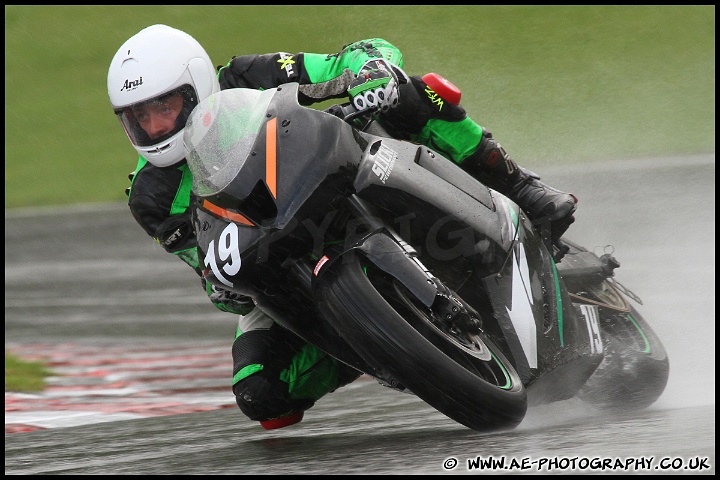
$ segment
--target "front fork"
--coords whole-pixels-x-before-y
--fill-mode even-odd
[[[406,257],[413,261],[426,277],[427,283],[435,288],[435,294],[431,302],[423,302],[435,314],[431,317],[443,331],[454,326],[465,332],[476,332],[481,328],[480,315],[461,298],[428,270],[418,257],[417,251],[391,228],[377,216],[373,214],[370,206],[356,195],[351,195],[348,199],[347,204],[352,214],[357,218],[361,218],[367,222],[371,232],[386,231],[403,251]]]

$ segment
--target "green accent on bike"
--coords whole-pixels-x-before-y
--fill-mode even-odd
[[[519,217],[515,209],[509,206],[508,208],[510,213],[511,219],[513,223],[516,230],[517,231],[519,224]]]
[[[559,278],[556,266],[554,259],[551,259],[551,264],[552,264],[555,287],[556,298],[557,318],[558,328],[560,340],[560,346],[564,349],[564,330],[563,313],[563,309],[561,293],[560,289]]]
[[[640,326],[632,316],[632,315],[628,314],[627,316],[629,320],[630,320],[641,335],[644,341],[645,345],[645,349],[643,349],[643,353],[650,353],[651,351],[651,347],[649,342],[641,327]]]
[[[505,376],[506,382],[504,385],[498,385],[499,388],[507,390],[511,388],[512,388],[512,382],[506,368],[505,367],[502,362],[499,361],[492,351],[490,353],[492,357],[495,361],[500,367],[503,372],[504,376]]]

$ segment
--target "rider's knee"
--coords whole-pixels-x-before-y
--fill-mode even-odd
[[[314,400],[308,399],[290,399],[287,383],[276,378],[268,378],[259,372],[245,378],[234,385],[233,390],[236,397],[236,402],[241,411],[251,420],[262,421],[283,416],[289,413],[305,411],[314,405]]]

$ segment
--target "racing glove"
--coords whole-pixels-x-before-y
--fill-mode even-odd
[[[255,305],[251,298],[241,294],[215,286],[208,282],[203,277],[201,280],[210,300],[216,308],[223,311],[240,315],[245,315],[249,313],[254,309]]]
[[[385,59],[373,59],[366,62],[358,73],[356,78],[352,81],[347,90],[351,103],[360,111],[375,109],[385,112],[397,106],[399,102],[398,86],[403,80],[407,80],[403,71],[393,66]],[[397,71],[401,74],[400,80]]]
[[[176,253],[188,248],[194,247],[196,243],[196,239],[192,224],[191,212],[189,210],[184,213],[177,215],[171,215],[161,222],[156,226],[155,233],[152,237],[158,243],[169,253]]]

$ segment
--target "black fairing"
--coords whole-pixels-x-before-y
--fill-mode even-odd
[[[258,99],[250,122],[253,129],[242,132],[254,140],[241,146],[231,145],[217,161],[195,152],[214,131],[199,125],[206,115],[217,115],[212,106],[205,111],[206,100],[193,113],[185,139],[190,152],[188,161],[194,176],[195,215],[199,260],[210,283],[253,297],[270,316],[319,345],[336,334],[318,319],[310,289],[313,266],[317,278],[322,277],[321,256],[343,255],[373,233],[358,225],[381,225],[412,246],[423,265],[481,313],[483,328],[506,350],[524,383],[537,386],[542,395],[567,396],[570,390],[547,393],[541,378],[553,370],[564,371],[584,381],[603,355],[587,356],[589,337],[585,322],[580,322],[553,263],[541,240],[516,204],[472,179],[455,164],[426,147],[358,131],[334,115],[300,106],[297,99],[298,84],[288,84],[279,89],[247,94]],[[356,222],[346,204],[351,194],[367,207],[377,222]],[[240,95],[244,89],[229,89],[214,95]],[[232,171],[216,183],[216,172]]]
[[[276,268],[288,258],[299,257],[311,251],[316,243],[322,243],[322,230],[337,212],[337,204],[352,191],[352,183],[362,156],[365,142],[349,125],[332,115],[299,106],[296,97],[298,87],[288,86],[277,89],[264,114],[265,120],[258,130],[256,139],[236,176],[221,191],[207,195],[197,195],[196,222],[200,257],[215,253],[215,264],[221,265],[225,260],[217,251],[208,252],[208,246],[213,239],[220,239],[222,231],[230,224],[235,224],[241,233],[233,238],[242,257],[242,268],[232,275],[224,275],[231,285],[224,282],[225,287],[245,294],[256,294],[259,289],[273,288],[278,276],[287,275]],[[248,220],[248,224],[235,222],[208,209],[206,201],[232,214],[240,214]],[[268,141],[267,131],[271,121],[275,123],[275,142]],[[275,185],[273,189],[270,168],[274,169]]]

